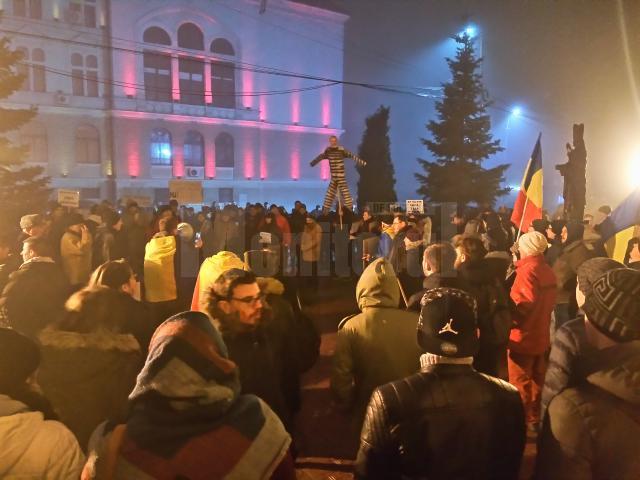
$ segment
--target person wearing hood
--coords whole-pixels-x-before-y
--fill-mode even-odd
[[[127,410],[127,397],[135,384],[136,376],[143,362],[140,345],[133,335],[126,333],[127,307],[118,300],[119,293],[108,287],[84,288],[71,296],[66,304],[67,314],[60,322],[45,329],[39,335],[43,360],[37,376],[38,383],[62,420],[76,436],[82,448],[86,448],[89,437],[98,424],[108,418],[125,418]]]
[[[58,419],[47,399],[40,394],[33,385],[32,379],[40,363],[41,357],[37,344],[14,330],[0,327],[0,446],[0,479],[36,479],[65,480],[79,477],[84,463],[84,456],[75,437]]]
[[[584,381],[560,393],[550,403],[539,444],[536,476],[540,479],[549,480],[572,478],[579,479],[626,479],[639,478],[640,472],[640,412],[640,272],[625,268],[610,270],[594,282],[591,293],[586,297],[583,307],[584,314],[585,338],[591,348],[580,357],[587,369]]]
[[[85,224],[82,215],[78,214],[71,214],[69,218],[68,226],[60,242],[60,251],[63,269],[68,278],[71,285],[77,289],[80,288],[86,284],[92,272],[92,238],[88,228]]]
[[[145,250],[144,269],[145,299],[151,306],[155,319],[158,324],[179,311],[177,299],[178,299],[179,246],[177,234],[178,221],[176,217],[160,219],[159,226],[160,230],[147,244]]]
[[[30,237],[23,242],[22,255],[23,262],[19,269],[11,274],[0,298],[0,313],[5,323],[25,335],[34,340],[42,328],[58,320],[64,312],[64,304],[71,290],[67,277],[59,266],[52,259],[52,248],[47,239],[40,237]]]
[[[562,232],[567,223],[565,220],[553,220],[544,233],[548,240],[549,246],[545,254],[545,258],[548,264],[553,267],[556,261],[562,252],[563,251]]]
[[[476,237],[463,237],[456,250],[458,255],[455,266],[459,276],[460,288],[468,292],[476,299],[478,306],[478,325],[480,333],[479,340],[480,348],[474,359],[474,368],[480,372],[506,380],[508,378],[506,354],[511,322],[508,297],[501,281],[494,276],[494,271],[485,257],[487,253],[481,240]]]
[[[520,260],[516,262],[516,276],[509,296],[513,302],[512,325],[509,339],[508,366],[509,382],[518,388],[524,405],[527,425],[531,433],[537,432],[540,418],[540,399],[546,368],[546,359],[545,354],[550,344],[549,327],[556,298],[557,285],[553,270],[545,263],[544,254],[547,247],[546,237],[540,233],[533,231],[520,236],[517,244]]]
[[[208,314],[210,292],[211,292],[214,284],[221,274],[228,270],[235,269],[247,269],[245,264],[235,253],[227,251],[221,251],[214,255],[205,259],[200,268],[193,294],[191,305],[191,310]]]
[[[296,350],[295,339],[290,329],[283,328],[280,318],[274,319],[274,310],[267,304],[265,292],[261,290],[253,273],[245,270],[234,268],[224,272],[214,281],[209,299],[208,312],[213,323],[220,332],[229,352],[229,358],[238,365],[243,393],[256,395],[265,401],[278,416],[289,432],[293,430],[293,412],[291,408],[293,401],[287,398],[287,378],[295,367],[293,356]]]
[[[576,222],[568,222],[563,228],[561,233],[562,251],[553,266],[553,270],[557,280],[557,302],[554,312],[553,332],[577,315],[577,308],[575,294],[578,267],[587,260],[598,255],[593,245],[584,241],[584,225]]]
[[[300,238],[300,244],[301,258],[300,275],[306,277],[310,277],[310,281],[305,282],[316,291],[318,286],[318,263],[320,259],[322,243],[322,237],[323,233],[322,228],[311,215],[306,215],[305,222]]]
[[[359,431],[370,396],[377,386],[405,377],[416,371],[419,366],[420,351],[415,340],[417,313],[398,309],[400,294],[397,277],[391,264],[387,259],[379,258],[374,261],[365,269],[356,286],[356,299],[361,313],[345,318],[339,325],[334,356],[332,361],[331,390],[337,404],[341,409],[354,412],[354,428]]]
[[[474,370],[472,366],[473,358],[479,347],[476,302],[472,296],[461,290],[449,288],[435,288],[424,295],[419,321],[412,328],[421,352],[419,372],[377,388],[371,397],[361,436],[360,447],[355,464],[356,480],[421,479],[517,479],[525,442],[525,431],[522,405],[516,389],[507,383]]]
[[[584,370],[585,364],[579,359],[583,351],[588,348],[585,335],[584,316],[582,312],[577,318],[570,321],[557,330],[552,342],[544,384],[541,397],[541,422],[543,422],[550,401],[558,394],[570,386],[574,386],[586,376]],[[585,261],[578,269],[576,296],[578,308],[582,310],[586,297],[592,295],[594,281],[609,271],[625,267],[621,263],[607,257],[598,257]]]
[[[130,414],[125,423],[105,422],[98,427],[92,437],[89,460],[85,466],[82,478],[88,480],[109,480],[188,479],[219,479],[294,480],[296,476],[290,451],[291,439],[274,412],[257,396],[242,394],[238,367],[229,357],[228,351],[219,333],[211,324],[207,316],[198,312],[185,312],[166,320],[155,332],[145,365],[130,396]]]

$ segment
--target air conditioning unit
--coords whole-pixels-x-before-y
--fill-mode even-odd
[[[62,91],[60,90],[59,90],[54,93],[54,101],[55,105],[63,106],[64,105],[68,105],[69,101],[69,96]]]
[[[71,8],[67,8],[64,13],[64,18],[67,23],[75,25],[81,25],[83,22],[83,18],[81,12],[76,9]]]
[[[202,167],[186,167],[185,170],[185,178],[204,178],[204,168]]]

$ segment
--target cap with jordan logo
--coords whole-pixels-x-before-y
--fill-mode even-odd
[[[458,358],[474,356],[478,352],[479,344],[477,328],[477,305],[475,299],[470,295],[462,290],[450,288],[437,288],[426,291],[421,301],[421,309],[417,329],[417,338],[419,346],[426,352],[441,356]]]

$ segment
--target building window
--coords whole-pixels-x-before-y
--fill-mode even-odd
[[[177,34],[178,38],[178,47],[196,50],[204,50],[204,37],[202,32],[199,27],[192,23],[185,23],[179,27]]]
[[[45,58],[44,50],[37,48],[32,50],[30,56],[28,50],[23,47],[16,48],[23,56],[17,68],[18,73],[25,76],[20,89],[25,91],[46,92]]]
[[[150,159],[152,165],[171,166],[172,164],[172,144],[171,135],[167,130],[161,129],[154,129],[151,134],[150,145]]]
[[[226,204],[233,203],[234,201],[234,189],[232,188],[220,188],[218,192],[218,202],[222,204]]]
[[[100,148],[99,133],[97,129],[90,125],[81,125],[76,130],[75,142],[76,164],[100,164]]]
[[[171,67],[171,56],[162,54],[146,51],[144,53],[144,74],[145,96],[146,100],[171,102],[172,90]]]
[[[39,123],[33,123],[24,128],[24,129],[21,133],[20,143],[28,147],[29,151],[27,161],[31,163],[48,163],[48,155],[47,136],[46,131],[43,125]]]
[[[95,28],[97,24],[96,21],[97,16],[96,11],[96,0],[70,0],[68,13],[71,23],[82,24],[87,27],[91,28]]]
[[[143,35],[143,42],[148,43],[171,46],[171,39],[169,35],[166,31],[161,28],[153,26],[146,29]]]
[[[13,0],[13,12],[14,16],[27,17],[34,19],[42,19],[42,0]]]
[[[234,153],[234,141],[232,136],[227,133],[220,133],[215,140],[215,149],[216,167],[233,168],[235,164]]]
[[[97,59],[96,55],[87,55],[84,59],[80,53],[75,53],[71,55],[72,73],[72,91],[73,95],[82,96],[95,97],[99,96],[98,82]]]
[[[224,108],[235,108],[236,103],[235,90],[235,67],[233,63],[225,62],[217,62],[213,61],[211,65],[212,100],[214,106]]]
[[[200,60],[189,58],[179,58],[179,81],[181,102],[186,104],[197,105],[204,105],[204,62]]]
[[[233,47],[231,43],[227,40],[223,38],[218,38],[213,40],[210,47],[210,51],[213,53],[225,55],[230,56],[234,56],[235,52]]]
[[[196,131],[188,131],[184,143],[183,151],[184,165],[194,167],[200,167],[204,166],[204,141],[202,135]]]

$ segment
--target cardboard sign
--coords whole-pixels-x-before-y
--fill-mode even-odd
[[[268,232],[260,232],[260,243],[263,244],[271,244],[272,242],[272,234]]]
[[[60,205],[64,207],[75,208],[79,208],[80,200],[80,192],[75,190],[59,189],[57,193],[57,200]]]
[[[170,199],[174,199],[178,201],[179,204],[203,204],[203,193],[202,182],[198,181],[176,180],[170,180],[169,185]]]
[[[408,214],[413,213],[424,214],[424,201],[422,200],[406,200],[406,213]]]

